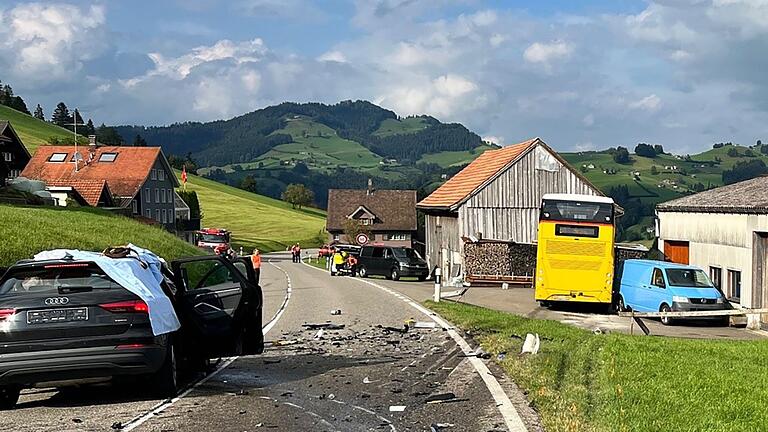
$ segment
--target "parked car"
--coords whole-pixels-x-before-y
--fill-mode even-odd
[[[370,246],[364,246],[360,253],[357,268],[357,273],[362,277],[366,277],[370,275],[377,275],[384,276],[393,280],[398,280],[402,277],[406,277],[411,276],[423,281],[429,276],[429,270],[426,262],[414,249],[402,247]]]
[[[57,387],[125,377],[146,378],[146,382],[158,395],[171,396],[177,391],[179,370],[197,368],[211,358],[228,355],[255,354],[263,351],[263,335],[261,329],[262,292],[255,282],[253,268],[244,260],[232,262],[217,255],[176,260],[162,270],[162,291],[169,298],[181,325],[177,331],[155,336],[150,320],[149,307],[142,298],[120,285],[95,263],[70,259],[20,262],[10,268],[0,280],[0,409],[10,409],[16,404],[21,389],[38,385]]]
[[[730,305],[719,290],[714,286],[704,271],[696,267],[659,261],[643,260],[628,260],[624,262],[617,308],[621,310],[635,310],[641,312],[700,311],[711,311],[729,309]],[[677,320],[669,317],[662,317],[661,322],[666,325],[672,324]],[[724,320],[721,316],[713,319]]]
[[[333,246],[333,251],[346,252],[351,255],[358,256],[360,255],[362,247],[357,245],[343,244],[337,244]]]

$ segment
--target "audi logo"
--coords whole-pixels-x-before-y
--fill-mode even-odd
[[[65,305],[69,303],[69,299],[66,297],[54,297],[50,298],[46,298],[44,301],[45,305],[53,306],[56,305]]]

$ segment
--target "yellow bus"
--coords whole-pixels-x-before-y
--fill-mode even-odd
[[[543,306],[548,306],[553,302],[580,302],[599,303],[610,305],[613,301],[615,213],[615,207],[612,198],[573,194],[545,194],[542,200],[539,219],[536,274],[535,281],[535,300],[540,302]]]

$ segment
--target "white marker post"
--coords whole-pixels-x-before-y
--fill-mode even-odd
[[[441,297],[441,269],[442,268],[438,267],[435,270],[434,275],[435,279],[434,290],[434,300],[435,302],[439,302]]]

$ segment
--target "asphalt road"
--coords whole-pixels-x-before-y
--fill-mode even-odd
[[[391,293],[356,278],[333,277],[302,264],[294,264],[286,254],[271,255],[262,272],[268,347],[264,354],[222,361],[215,373],[197,381],[177,399],[166,401],[147,398],[141,384],[95,386],[59,391],[52,389],[33,389],[24,392],[17,409],[3,413],[0,430],[27,431],[107,430],[165,431],[209,430],[242,431],[276,430],[283,431],[430,431],[433,425],[445,431],[508,431],[498,403],[473,365],[447,331],[441,328],[423,328],[400,332],[407,320],[432,322],[429,317]],[[530,430],[539,430],[536,416],[516,389],[490,361],[484,361]],[[426,403],[430,397],[453,392],[454,398],[443,403]],[[344,329],[309,329],[305,324],[342,324]],[[331,310],[341,310],[341,315],[332,315]],[[290,280],[290,297],[285,305]]]

